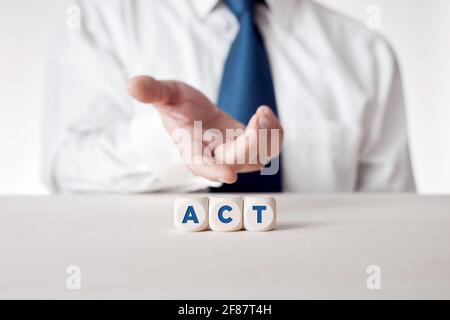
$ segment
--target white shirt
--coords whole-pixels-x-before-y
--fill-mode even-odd
[[[157,112],[152,106],[138,103],[128,96],[127,80],[136,75],[150,75],[160,79],[174,79],[183,81],[199,89],[213,101],[217,100],[223,68],[230,47],[239,29],[239,23],[226,6],[217,0],[86,0],[80,1],[82,28],[78,30],[63,29],[57,37],[49,58],[45,120],[45,176],[48,184],[54,191],[88,192],[123,192],[194,191],[218,184],[194,176],[180,163],[176,164],[172,158],[174,147],[169,134],[164,130]],[[257,23],[263,36],[271,63],[279,116],[285,131],[283,155],[284,191],[295,192],[409,191],[415,189],[409,154],[404,102],[398,65],[393,51],[383,38],[354,21],[309,0],[273,0],[257,8]]]

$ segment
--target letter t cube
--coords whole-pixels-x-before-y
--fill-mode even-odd
[[[269,231],[274,229],[276,225],[276,200],[272,197],[246,197],[244,201],[244,228],[249,231]]]

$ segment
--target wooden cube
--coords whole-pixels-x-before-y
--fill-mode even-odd
[[[209,204],[209,225],[212,231],[217,231],[228,232],[241,230],[243,226],[243,217],[242,215],[243,201],[241,197],[233,196],[225,196],[221,197],[210,197]]]
[[[174,223],[176,228],[182,231],[192,232],[205,231],[208,227],[208,215],[209,201],[207,197],[176,197],[174,204]]]
[[[274,229],[276,225],[276,200],[272,197],[265,196],[257,197],[251,196],[245,198],[244,203],[243,217],[244,221],[244,228],[249,231],[269,231]]]

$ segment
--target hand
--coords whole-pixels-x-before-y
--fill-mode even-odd
[[[230,184],[236,182],[238,173],[257,171],[261,170],[271,158],[275,157],[280,153],[283,140],[283,130],[278,120],[270,108],[262,105],[253,116],[246,126],[220,109],[198,90],[180,81],[159,81],[153,78],[145,76],[134,77],[129,82],[129,94],[140,102],[154,105],[158,110],[166,130],[172,135],[178,129],[186,129],[191,133],[190,137],[194,138],[194,121],[202,121],[203,130],[212,129],[219,129],[225,138],[227,129],[240,129],[241,134],[232,140],[225,140],[221,143],[216,143],[206,137],[202,137],[201,151],[197,151],[196,157],[200,157],[202,162],[186,163],[187,167],[196,175],[211,180]],[[267,129],[266,145],[271,146],[271,129],[278,129],[279,137],[273,136],[279,147],[269,148],[268,153],[269,159],[263,160],[259,158],[254,162],[240,164],[237,160],[244,155],[248,155],[252,147],[260,146],[259,135],[251,134],[251,130]],[[217,163],[214,158],[224,159],[230,154],[235,161],[223,163]],[[187,147],[178,143],[177,145],[181,152]]]

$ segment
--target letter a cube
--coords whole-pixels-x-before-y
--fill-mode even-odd
[[[192,232],[205,231],[208,227],[208,198],[204,197],[176,197],[174,204],[174,223],[176,228],[182,231]]]

